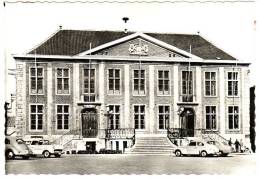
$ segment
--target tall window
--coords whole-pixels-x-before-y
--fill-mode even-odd
[[[58,68],[57,71],[57,94],[69,94],[69,69],[65,68]]]
[[[216,96],[216,72],[205,72],[205,95],[208,96]]]
[[[206,109],[206,129],[211,130],[217,129],[216,128],[216,106],[207,106],[205,107]]]
[[[168,95],[170,94],[169,83],[169,71],[160,70],[159,72],[158,70],[158,94],[161,95]]]
[[[145,129],[145,105],[134,105],[134,115],[135,125],[135,129]]]
[[[134,94],[142,95],[145,94],[145,70],[134,70]]]
[[[57,105],[57,129],[60,130],[65,130],[69,129],[69,105]]]
[[[193,100],[193,76],[192,71],[182,71],[182,101],[185,102],[192,102]]]
[[[158,115],[159,125],[159,129],[167,129],[169,126],[170,112],[170,108],[169,106],[161,105],[158,108]]]
[[[228,106],[228,123],[229,129],[239,129],[239,107],[237,106]]]
[[[109,93],[112,94],[120,94],[120,70],[118,69],[109,69],[108,71],[109,75],[108,73],[109,78],[108,76],[108,80],[109,86],[108,84],[109,89]]]
[[[38,105],[30,105],[30,129],[33,130],[42,130],[43,128],[43,105],[42,105],[36,104]]]
[[[39,67],[35,68],[30,68],[30,90],[31,94],[43,94],[43,68]]]
[[[120,125],[120,106],[118,105],[109,105],[109,115],[108,128],[111,129],[119,129]]]
[[[228,72],[228,96],[237,96],[238,94],[238,72]]]
[[[95,101],[95,69],[84,69],[84,75],[83,79],[84,77],[83,91],[85,95],[84,96],[84,101],[88,102],[91,101]]]

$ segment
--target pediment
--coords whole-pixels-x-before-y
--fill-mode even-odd
[[[198,57],[185,51],[173,46],[152,37],[142,33],[135,33],[117,40],[107,43],[86,51],[75,56],[95,55],[118,56],[128,56],[135,57],[135,56],[139,57],[143,56],[150,57],[148,56],[155,57],[168,57],[191,58],[195,58],[200,59],[200,57]]]

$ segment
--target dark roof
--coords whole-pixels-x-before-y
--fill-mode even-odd
[[[129,35],[135,32],[130,32],[126,33],[117,31],[93,31],[71,30],[60,30],[46,41],[36,48],[36,54],[45,55],[75,55],[85,51],[89,49],[91,44],[92,48],[94,48],[101,45],[115,40]],[[223,60],[235,60],[235,58],[218,48],[200,36],[198,35],[177,34],[157,33],[144,33],[157,39],[174,46],[179,48],[188,52],[190,51],[190,44],[192,48],[191,53],[204,59],[215,59],[218,57]],[[28,54],[35,54],[34,49]]]

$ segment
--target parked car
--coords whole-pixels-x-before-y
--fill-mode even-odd
[[[180,146],[175,149],[174,152],[177,157],[179,157],[183,155],[199,155],[203,157],[205,157],[209,155],[219,155],[219,150],[216,146],[209,144],[205,141],[199,140],[193,140],[186,146]]]
[[[60,157],[62,153],[62,148],[56,148],[56,146],[50,144],[49,140],[44,140],[40,139],[42,140],[32,140],[26,141],[26,143],[31,150],[34,156],[43,155],[43,157],[48,158],[52,155],[54,155],[56,157]]]
[[[32,154],[32,152],[28,147],[23,140],[15,137],[7,136],[5,138],[5,155],[6,159],[14,159],[16,157],[22,157],[24,159],[29,159],[29,158]]]
[[[216,141],[215,140],[212,140],[207,142],[209,144],[215,145],[219,150],[220,154],[220,156],[228,156],[228,153],[229,155],[232,151],[232,147],[227,144],[228,143]]]

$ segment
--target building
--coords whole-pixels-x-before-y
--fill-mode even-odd
[[[245,143],[249,143],[249,63],[239,61],[199,35],[146,33],[137,32],[97,31],[59,30],[46,40],[26,54],[15,55],[17,75],[17,98],[16,125],[17,135],[24,137],[42,137],[61,142],[74,148],[99,150],[103,148],[122,149],[133,145],[138,136],[157,136],[166,137],[170,135],[177,137],[197,137],[207,133],[227,139],[241,140]]]

